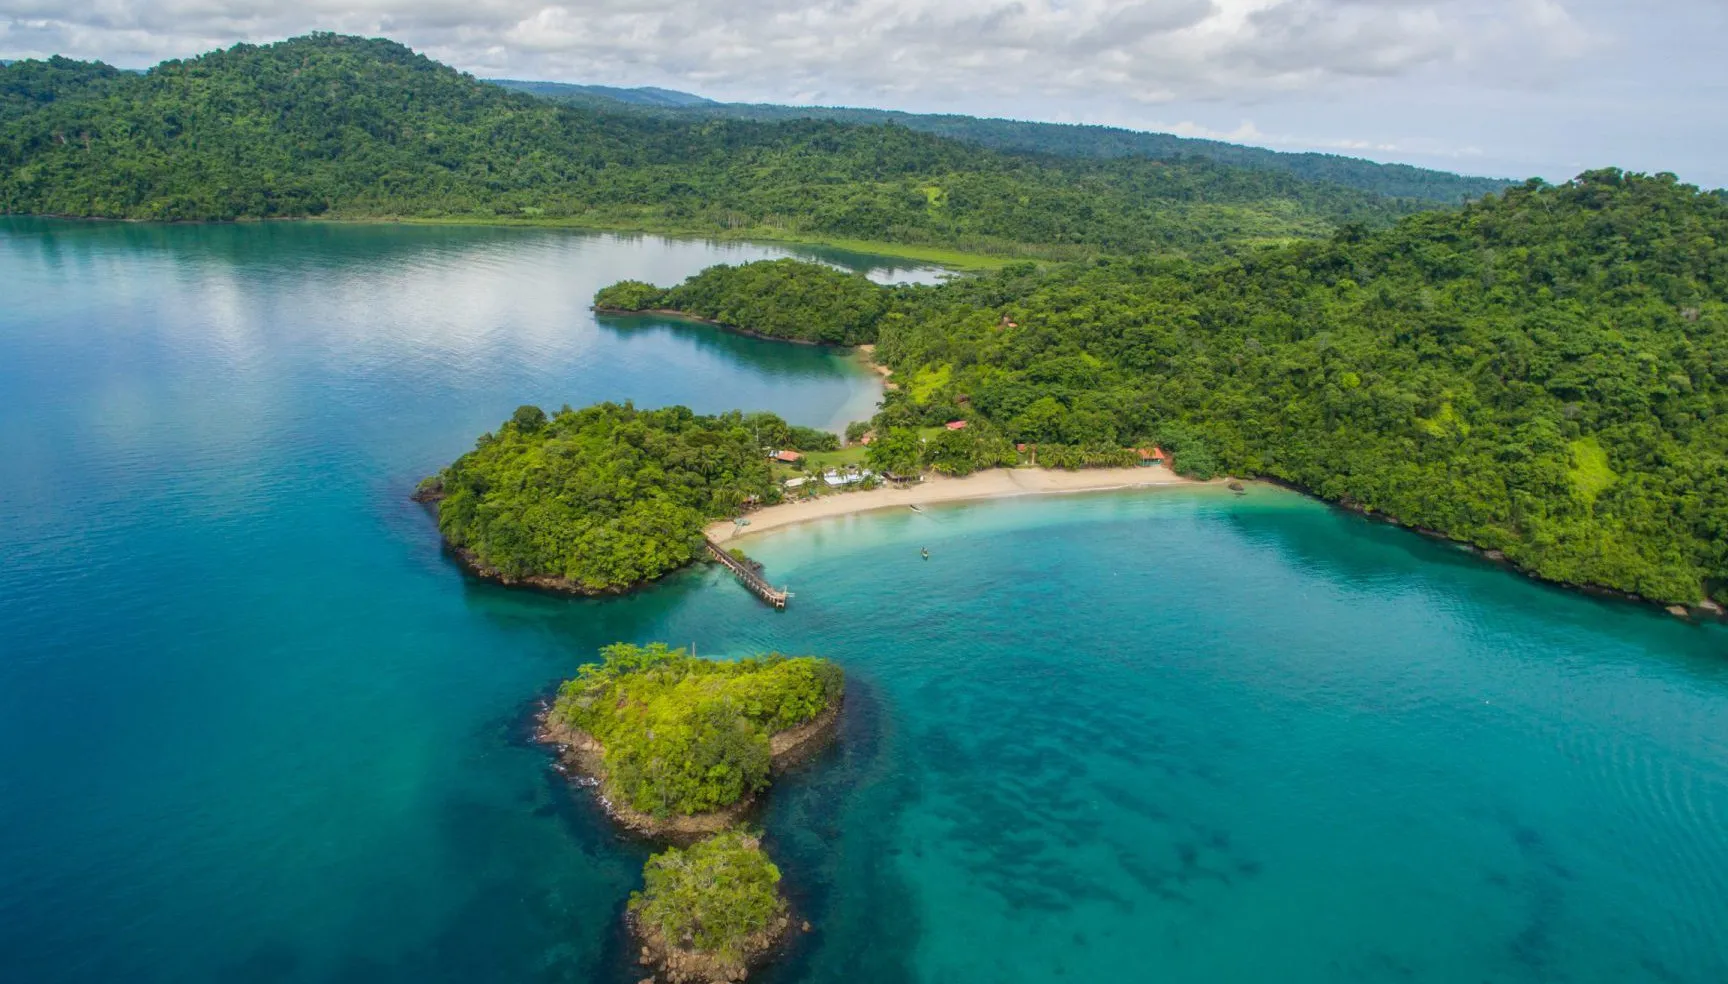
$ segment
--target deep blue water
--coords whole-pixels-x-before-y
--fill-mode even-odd
[[[712,263],[786,254],[780,249],[543,232],[310,225],[151,227],[11,221],[0,232],[0,777],[0,977],[8,981],[632,981],[617,922],[647,848],[619,837],[524,738],[533,700],[607,641],[664,639],[713,653],[818,652],[843,662],[852,682],[841,742],[774,790],[762,819],[800,913],[814,923],[769,981],[1698,982],[1728,981],[1728,632],[1534,585],[1441,545],[1266,488],[1239,498],[1204,489],[1020,500],[840,520],[760,537],[749,548],[798,593],[787,613],[774,615],[717,572],[696,570],[631,599],[572,602],[468,581],[441,556],[430,521],[406,493],[519,404],[605,400],[774,409],[799,422],[827,426],[868,411],[874,384],[843,356],[649,320],[596,321],[585,309],[594,287],[625,276],[668,282]]]

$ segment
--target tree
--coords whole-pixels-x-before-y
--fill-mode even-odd
[[[908,428],[889,428],[881,433],[866,451],[866,460],[872,469],[885,474],[900,476],[917,475],[923,447],[916,431]]]
[[[547,423],[547,416],[539,407],[530,405],[522,405],[512,415],[512,421],[519,430],[531,433],[539,430]]]

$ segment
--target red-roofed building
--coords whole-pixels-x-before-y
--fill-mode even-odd
[[[773,460],[791,464],[799,462],[803,459],[803,455],[798,452],[789,450],[777,450],[768,456]]]
[[[1168,465],[1170,460],[1165,451],[1160,447],[1155,446],[1151,448],[1141,448],[1136,450],[1143,466]]]
[[[953,431],[961,430],[967,427],[967,420],[957,420],[946,423],[946,429]]]

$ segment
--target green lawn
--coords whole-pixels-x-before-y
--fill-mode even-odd
[[[776,477],[782,480],[793,477],[809,469],[824,471],[840,466],[864,466],[867,448],[862,445],[855,445],[836,451],[807,453],[801,468],[779,463],[773,465]]]

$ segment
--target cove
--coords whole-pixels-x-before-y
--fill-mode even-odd
[[[746,541],[795,601],[777,616],[716,568],[693,569],[632,598],[587,601],[522,594],[467,579],[442,555],[428,516],[405,497],[416,482],[523,403],[686,402],[699,411],[761,407],[818,427],[873,399],[872,382],[841,354],[661,322],[596,320],[586,309],[594,287],[626,277],[669,283],[712,263],[790,254],[794,249],[522,230],[298,224],[162,226],[0,221],[0,520],[8,550],[0,597],[0,968],[25,981],[635,981],[618,917],[646,854],[556,774],[529,734],[534,700],[607,642],[662,640],[713,655],[775,650],[829,656],[847,668],[849,706],[833,750],[777,783],[761,819],[798,911],[815,925],[763,978],[775,981],[1718,981],[1728,978],[1728,631],[1534,584],[1442,545],[1258,485],[1241,499],[1206,489],[1023,499],[851,517]]]

